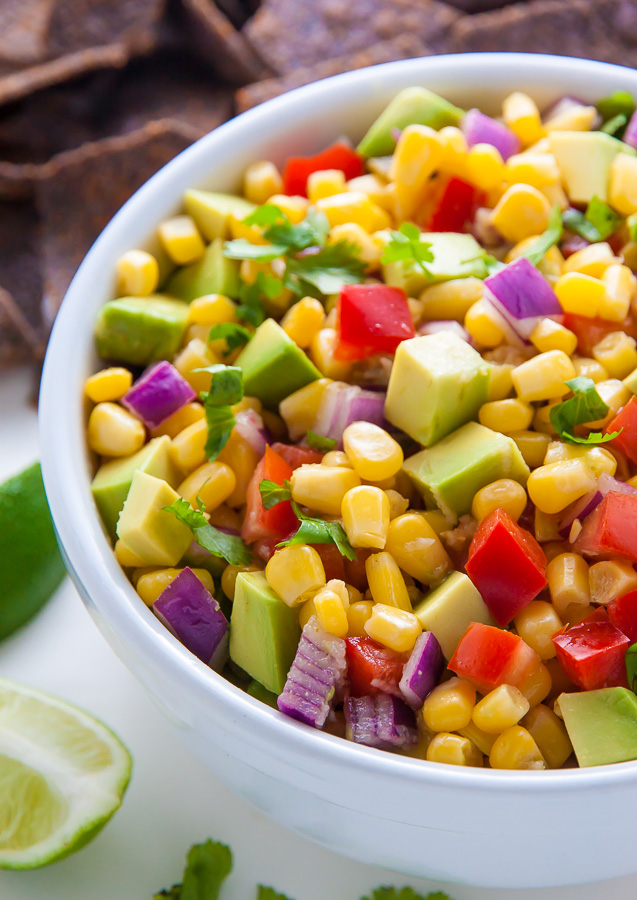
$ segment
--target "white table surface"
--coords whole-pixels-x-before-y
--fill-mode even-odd
[[[227,842],[234,851],[235,868],[223,893],[223,900],[254,900],[257,882],[272,885],[296,900],[356,900],[380,884],[411,885],[422,892],[446,889],[455,900],[599,900],[636,900],[637,876],[581,887],[525,891],[495,891],[406,878],[387,871],[349,861],[320,848],[268,821],[228,790],[184,750],[169,725],[99,633],[68,579],[39,615],[0,646],[0,675],[45,689],[83,707],[105,721],[120,735],[134,756],[133,778],[122,807],[96,840],[71,858],[39,871],[0,874],[1,900],[150,900],[154,892],[179,880],[189,845],[210,837]],[[0,373],[0,482],[38,458],[36,414],[28,402],[30,379],[27,372]],[[594,846],[595,817],[591,809],[591,841]]]

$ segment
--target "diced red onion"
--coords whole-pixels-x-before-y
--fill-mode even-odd
[[[366,390],[359,387],[341,382],[334,382],[325,389],[312,430],[319,435],[336,440],[338,448],[342,448],[342,436],[345,429],[352,421],[367,421],[381,426],[384,421],[384,413],[385,393]]]
[[[601,492],[602,496],[606,496],[610,492],[616,492],[628,494],[633,494],[637,493],[637,489],[625,482],[619,480],[604,471],[598,478],[598,490]]]
[[[589,242],[584,238],[577,234],[571,234],[560,244],[560,250],[564,258],[568,258],[575,253],[589,246]]]
[[[169,361],[162,361],[148,368],[121,399],[123,405],[149,428],[156,428],[178,410],[196,397],[194,390]]]
[[[434,334],[443,331],[451,331],[463,340],[473,346],[473,340],[465,327],[455,320],[432,320],[421,324],[417,329],[418,335],[423,335]]]
[[[267,433],[261,415],[252,409],[246,409],[240,411],[235,414],[235,428],[237,432],[252,448],[261,458],[264,455],[266,446],[269,442],[267,438]]]
[[[625,130],[623,137],[623,141],[633,148],[637,149],[637,109],[633,114]]]
[[[440,645],[433,632],[423,632],[418,636],[411,654],[403,669],[403,673],[399,686],[402,694],[407,704],[414,709],[420,708],[429,694],[437,684],[444,666],[444,661]]]
[[[569,537],[572,524],[576,519],[583,520],[588,516],[609,492],[616,492],[630,494],[637,493],[637,489],[628,484],[617,479],[607,473],[602,473],[599,477],[596,489],[588,493],[565,509],[560,518],[558,527],[561,537]]]
[[[312,616],[303,629],[296,654],[283,691],[276,701],[281,712],[308,725],[319,729],[323,727],[330,712],[335,693],[343,687],[346,667],[345,641],[329,633],[321,628],[316,617]]]
[[[419,737],[414,713],[402,700],[387,694],[378,694],[358,698],[348,697],[345,701],[344,708],[346,723],[346,739],[368,746],[384,748],[397,748],[417,744]]]
[[[153,605],[153,611],[160,621],[197,657],[212,668],[220,670],[226,662],[229,625],[217,601],[190,568],[186,566],[162,592]]]
[[[490,144],[498,150],[505,161],[514,154],[519,152],[521,146],[519,138],[504,124],[486,115],[476,108],[469,110],[462,119],[461,127],[469,147],[483,143]]]
[[[563,314],[562,308],[552,287],[535,266],[525,257],[519,257],[503,269],[487,277],[484,282],[484,298],[506,321],[512,330],[522,339],[527,341],[538,322],[544,318],[560,319]]]

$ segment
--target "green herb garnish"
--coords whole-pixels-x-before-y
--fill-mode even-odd
[[[291,500],[290,482],[286,479],[282,485],[267,479],[262,479],[259,485],[259,489],[263,506],[267,511],[280,502]]]
[[[201,397],[204,407],[208,429],[208,436],[205,450],[208,461],[214,461],[227,443],[235,423],[235,417],[231,407],[242,399],[244,391],[242,370],[236,367],[218,364],[195,370],[199,372],[208,372],[212,374],[211,386],[208,392],[202,392]]]
[[[599,432],[590,433],[585,439],[574,435],[574,429],[579,425],[605,418],[610,409],[599,395],[592,379],[583,376],[579,376],[564,383],[573,391],[574,396],[555,406],[550,411],[550,420],[557,433],[565,442],[589,445],[605,443],[617,437],[620,431],[606,434]]]
[[[633,242],[637,242],[637,214],[631,214],[626,220],[626,224],[628,231],[630,240]]]
[[[630,646],[626,652],[625,657],[625,662],[628,682],[630,689],[637,694],[637,643]]]
[[[291,900],[287,896],[281,893],[277,892],[272,888],[259,885],[257,893],[257,900]]]
[[[448,894],[441,892],[435,892],[424,895],[416,892],[413,888],[405,887],[401,889],[392,887],[381,887],[372,892],[371,897],[365,897],[360,900],[451,900]]]
[[[407,260],[415,262],[429,280],[433,280],[433,275],[425,264],[433,262],[434,258],[431,248],[431,243],[421,241],[421,230],[415,225],[405,221],[397,231],[391,231],[390,241],[386,244],[381,259],[381,263],[389,263]]]
[[[549,218],[547,230],[522,253],[521,255],[527,258],[534,266],[538,266],[548,251],[561,239],[563,232],[562,218],[559,206],[555,204],[552,209]]]
[[[600,131],[601,131],[612,136],[616,136],[623,131],[628,123],[628,118],[625,114],[621,113],[610,119],[601,126]]]
[[[333,450],[337,443],[335,439],[330,438],[319,435],[310,430],[308,430],[306,438],[308,445],[314,449],[325,453]]]
[[[632,94],[626,91],[617,91],[612,94],[599,100],[596,107],[604,122],[608,122],[621,115],[625,116],[627,121],[632,115],[635,110],[635,100]]]
[[[252,557],[247,547],[241,538],[235,535],[230,535],[217,529],[207,521],[203,511],[204,507],[199,497],[197,497],[199,510],[193,509],[185,498],[178,498],[171,506],[163,508],[177,517],[179,521],[190,528],[197,543],[216,557],[223,558],[228,564],[238,566],[247,565],[252,562]]]
[[[562,221],[565,227],[592,243],[603,241],[613,233],[619,226],[621,219],[608,204],[594,196],[590,202],[585,213],[574,209],[567,209],[562,214]]]
[[[283,282],[274,276],[263,272],[258,272],[254,284],[242,284],[239,289],[239,298],[241,302],[237,309],[237,316],[257,328],[264,320],[265,316],[263,305],[263,298],[272,300],[279,296],[283,288]]]
[[[213,900],[219,900],[221,887],[231,872],[233,865],[232,853],[229,847],[219,842],[209,840],[204,843],[193,845],[190,849],[183,875],[181,884],[175,885],[168,891],[162,891],[154,896],[154,900]]]
[[[228,356],[232,351],[248,343],[253,334],[245,327],[235,323],[226,322],[217,324],[211,327],[208,337],[208,342],[221,339],[226,341],[227,349],[222,355]]]

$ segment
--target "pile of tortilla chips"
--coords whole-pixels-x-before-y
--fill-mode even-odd
[[[541,52],[586,57],[637,67],[637,0],[424,0],[146,0],[0,0],[0,368],[29,360],[41,361],[49,329],[75,270],[95,238],[126,199],[160,167],[195,140],[239,112],[290,89],[338,73],[382,62],[441,53],[499,50]]]

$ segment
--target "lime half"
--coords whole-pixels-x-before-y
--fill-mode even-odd
[[[21,685],[0,678],[0,869],[30,869],[51,863],[79,849],[96,835],[119,807],[130,778],[131,758],[123,744],[107,727],[85,712],[62,701]]]

